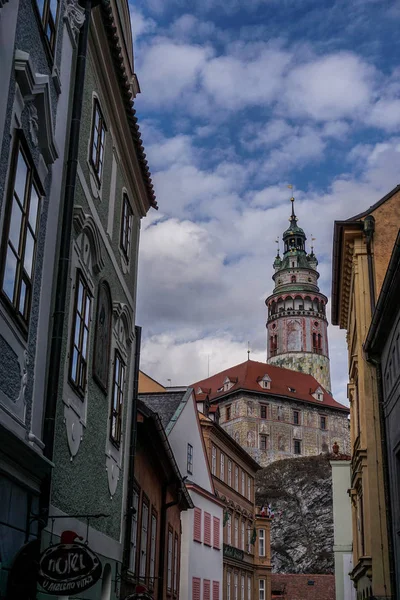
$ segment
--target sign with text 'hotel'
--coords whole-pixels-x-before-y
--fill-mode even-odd
[[[77,594],[89,588],[96,583],[101,576],[102,568],[100,560],[96,554],[87,546],[77,542],[69,544],[58,544],[47,549],[41,554],[39,568],[38,581],[41,586],[48,594],[52,595],[65,596]]]

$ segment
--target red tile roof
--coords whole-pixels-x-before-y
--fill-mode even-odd
[[[202,380],[191,385],[196,390],[210,388],[209,398],[212,403],[219,399],[238,390],[252,391],[267,396],[282,396],[308,402],[317,405],[338,409],[349,412],[349,408],[335,401],[333,397],[319,384],[313,376],[268,364],[254,361],[248,360],[240,364],[227,369],[206,379]],[[216,391],[222,388],[225,377],[238,380],[228,391]],[[258,382],[267,373],[271,380],[270,389],[262,388]],[[316,400],[312,395],[319,387],[324,391],[323,401]],[[289,388],[296,389],[292,393]]]

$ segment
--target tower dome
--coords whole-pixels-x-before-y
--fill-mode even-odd
[[[320,292],[318,285],[319,274],[317,270],[318,261],[311,246],[311,253],[306,254],[305,243],[307,238],[303,229],[298,226],[294,208],[294,198],[291,198],[292,210],[289,227],[283,234],[284,252],[282,258],[278,254],[273,264],[274,270],[273,278],[275,285],[273,292],[265,301],[268,309],[267,328],[268,335],[267,354],[267,363],[310,374],[328,391],[331,391],[326,309],[327,297]]]

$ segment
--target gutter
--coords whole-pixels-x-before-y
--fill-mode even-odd
[[[92,6],[96,4],[96,0],[81,0],[85,11],[85,19],[79,34],[76,64],[68,154],[66,165],[65,189],[58,263],[52,336],[51,341],[48,371],[48,379],[43,430],[44,454],[47,459],[52,461],[54,452],[55,423],[62,357],[62,345],[70,259],[70,248],[76,180],[77,176],[78,156],[84,89],[88,40]],[[41,509],[47,512],[50,500],[51,481],[50,476],[44,481],[41,499]]]
[[[137,413],[138,391],[141,339],[141,327],[135,325],[135,350],[134,373],[132,397],[132,407],[130,429],[130,442],[128,460],[128,480],[126,506],[125,519],[125,533],[123,550],[122,571],[123,574],[127,572],[129,568],[130,550],[132,527],[132,517],[134,513],[133,500],[134,484],[135,462],[137,434]]]

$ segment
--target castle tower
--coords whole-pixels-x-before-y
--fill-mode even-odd
[[[305,245],[306,237],[304,231],[297,224],[297,218],[294,211],[294,198],[291,198],[292,208],[289,228],[283,233],[284,251],[282,258],[278,252],[273,265],[275,271],[273,277],[275,285],[272,295],[265,300],[268,310],[267,330],[268,334],[267,351],[267,363],[310,374],[330,392],[331,388],[326,313],[327,297],[320,292],[317,282],[319,277],[317,269],[318,262],[311,245],[311,254],[306,254]]]

